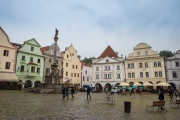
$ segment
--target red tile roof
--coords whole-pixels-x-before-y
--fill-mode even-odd
[[[45,50],[48,51],[49,50],[49,46],[44,46],[46,47],[41,47],[40,49],[42,53],[43,55]]]
[[[117,58],[118,56],[110,46],[108,46],[100,56],[99,58],[103,58],[107,56],[112,58],[113,57]]]
[[[81,68],[82,70],[83,66],[86,66],[91,67],[91,64],[89,63],[81,62]]]

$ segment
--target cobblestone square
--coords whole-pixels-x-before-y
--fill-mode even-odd
[[[153,112],[150,107],[150,111],[146,111],[146,105],[151,104],[153,100],[158,100],[158,94],[145,95],[141,96],[138,94],[132,94],[132,96],[128,95],[124,95],[112,94],[115,100],[115,104],[110,104],[112,103],[106,104],[105,93],[91,93],[92,100],[86,98],[86,92],[78,92],[72,100],[70,95],[68,100],[66,97],[64,101],[62,98],[62,94],[41,94],[29,93],[25,91],[12,91],[0,91],[0,120],[146,120],[176,120],[180,118],[180,108],[177,109],[174,105],[170,109],[169,102],[169,96],[165,94],[165,97],[167,112],[163,110],[158,110],[157,112]],[[131,113],[124,113],[124,101],[131,101]],[[175,96],[173,99],[175,100]]]

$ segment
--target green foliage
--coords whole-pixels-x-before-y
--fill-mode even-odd
[[[159,54],[161,56],[167,57],[171,57],[175,55],[170,51],[168,50],[162,50],[164,51],[160,51]]]
[[[85,57],[84,60],[81,61],[83,62],[92,64],[92,59],[96,59],[94,57],[90,58],[92,57],[88,58]]]

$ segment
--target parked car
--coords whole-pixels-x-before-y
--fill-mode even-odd
[[[99,87],[92,87],[92,92],[100,92],[100,91]]]
[[[117,93],[118,92],[118,88],[116,87],[114,87],[111,89],[111,93]]]

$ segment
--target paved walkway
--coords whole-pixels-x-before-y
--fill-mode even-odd
[[[38,94],[30,93],[23,91],[6,91],[0,90],[0,120],[58,120],[178,120],[180,117],[180,108],[178,109],[175,107],[169,108],[169,96],[165,96],[167,112],[160,110],[154,113],[153,111],[149,112],[146,111],[146,104],[151,104],[153,100],[157,100],[158,96],[153,94],[151,95],[147,95],[141,96],[137,94],[131,96],[127,95],[124,96],[115,94],[113,96],[116,102],[115,104],[106,104],[105,93],[91,93],[92,99],[87,101],[85,92],[79,92],[75,95],[74,99],[71,98],[63,100],[62,98],[62,94]],[[124,101],[131,101],[131,113],[124,113]],[[175,101],[175,96],[174,99]]]

